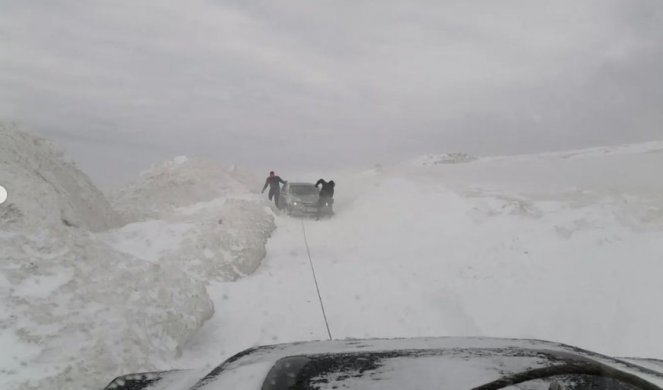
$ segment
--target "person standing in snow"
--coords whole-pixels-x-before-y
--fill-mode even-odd
[[[286,184],[279,176],[275,175],[274,171],[271,171],[268,178],[266,180],[263,188],[261,193],[264,193],[266,189],[269,185],[270,189],[268,196],[270,202],[274,197],[275,204],[277,208],[279,208],[280,189],[281,190],[280,184]]]

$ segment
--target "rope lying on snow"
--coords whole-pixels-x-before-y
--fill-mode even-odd
[[[323,302],[321,296],[319,287],[312,259],[308,242],[306,232],[304,221],[302,221],[302,228],[304,239],[305,244],[310,265],[316,289],[318,296],[321,309],[326,327],[327,332],[329,340],[333,340]]]

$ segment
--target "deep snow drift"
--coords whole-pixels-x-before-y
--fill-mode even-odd
[[[13,126],[0,123],[0,182],[9,192],[8,203],[0,209],[0,230],[24,229],[33,231],[42,227],[58,228],[63,225],[74,226],[96,231],[118,226],[121,222],[118,214],[113,210],[104,196],[76,166],[73,162],[65,160],[63,153],[49,141],[42,138],[33,136]]]
[[[174,191],[150,200],[151,192],[139,191],[140,181],[133,185],[130,198],[119,211],[136,210],[135,203],[160,206],[159,201],[173,200],[173,206],[190,206],[180,209],[173,207],[173,214],[161,213],[169,221],[153,220],[122,226],[123,218],[75,165],[64,160],[61,152],[48,142],[12,127],[3,126],[0,130],[0,181],[9,191],[9,200],[0,206],[0,347],[0,389],[92,389],[102,387],[109,377],[133,370],[151,370],[167,367],[193,333],[215,312],[204,286],[216,277],[226,280],[254,271],[265,253],[265,243],[274,226],[272,214],[256,201],[230,199],[199,207],[197,197],[187,199],[184,193]],[[153,177],[141,187],[159,186],[169,188],[178,172],[186,171],[188,164],[180,159],[178,164],[166,164],[158,170],[165,183]],[[197,187],[196,177],[189,172],[191,193],[195,195],[207,191]],[[166,260],[157,255],[162,251],[172,250]],[[216,207],[219,213],[200,213],[201,208],[209,212]],[[207,168],[209,175],[224,171]],[[236,181],[231,182],[237,192],[241,192]],[[125,213],[124,221],[136,215]]]
[[[144,370],[212,366],[246,347],[277,342],[323,339],[327,336],[304,243],[306,233],[333,337],[472,336],[534,337],[569,343],[613,355],[663,358],[663,306],[656,303],[663,292],[660,276],[663,258],[663,184],[656,170],[663,165],[663,142],[524,156],[475,157],[460,153],[421,156],[399,165],[333,175],[337,186],[334,218],[319,221],[294,219],[274,211],[255,191],[263,182],[247,173],[184,157],[153,166],[131,185],[112,194],[108,202],[74,166],[43,141],[4,127],[2,135],[14,141],[0,144],[3,180],[9,180],[10,201],[0,207],[3,223],[0,233],[0,338],[4,352],[0,354],[0,387],[11,389],[49,388],[70,389],[102,387],[117,374]],[[34,197],[19,202],[14,187]]]
[[[225,169],[212,162],[199,159],[190,159],[185,156],[180,156],[170,161],[153,165],[150,169],[142,173],[138,180],[112,194],[113,206],[124,216],[125,220],[133,222],[153,218],[168,216],[177,208],[232,195],[243,194],[249,192],[249,188],[257,187],[258,179],[249,173],[241,170],[234,166]]]
[[[336,217],[326,221],[303,220],[333,337],[484,336],[540,338],[564,342],[618,356],[663,357],[663,306],[656,303],[663,292],[660,276],[663,265],[663,182],[656,179],[656,167],[663,166],[663,142],[528,156],[481,158],[450,164],[420,164],[438,159],[429,156],[398,166],[336,176]],[[279,216],[275,235],[269,240],[267,257],[256,274],[233,283],[215,283],[209,287],[210,294],[224,315],[212,318],[186,347],[178,366],[213,366],[239,350],[259,344],[327,338],[310,270],[300,220]]]

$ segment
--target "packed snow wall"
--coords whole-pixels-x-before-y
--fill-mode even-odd
[[[255,199],[226,199],[217,197],[245,192],[247,176],[236,169],[217,169],[210,163],[190,162],[182,158],[156,166],[126,190],[115,201],[118,212],[81,170],[50,142],[14,126],[1,125],[0,133],[0,183],[9,191],[9,198],[0,207],[0,339],[5,352],[0,359],[0,389],[67,389],[100,388],[118,374],[167,368],[187,341],[215,311],[205,287],[210,278],[234,279],[255,270],[265,254],[265,244],[274,227],[272,215]],[[144,247],[135,247],[133,239],[140,238],[143,246],[150,231],[172,245],[151,258]],[[149,230],[154,226],[164,226],[173,236]],[[187,166],[185,170],[173,170],[178,166]]]

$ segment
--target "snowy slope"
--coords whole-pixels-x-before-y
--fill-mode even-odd
[[[97,237],[111,246],[117,251],[128,254],[147,262],[177,269],[188,277],[205,284],[218,280],[229,281],[248,275],[255,271],[266,254],[265,246],[275,227],[271,210],[251,196],[252,201],[235,197],[222,197],[213,202],[203,202],[193,206],[176,209],[165,219],[132,223],[120,228],[98,234]]]
[[[2,343],[0,387],[4,389],[69,389],[92,388],[99,385],[99,375],[130,370],[161,367],[162,357],[175,356],[188,338],[214,311],[203,284],[193,281],[175,269],[147,263],[114,251],[102,243],[73,231],[44,231],[37,234],[18,232],[1,236],[2,266],[0,270],[0,296],[2,307],[0,339]]]
[[[65,160],[63,152],[47,140],[33,135],[12,125],[0,123],[0,182],[9,192],[8,205],[0,209],[0,229],[7,230],[16,228],[35,229],[35,227],[58,227],[62,225],[76,226],[96,231],[118,226],[121,222],[119,216],[112,208],[104,196],[72,162]]]
[[[172,213],[176,208],[209,201],[220,197],[245,193],[249,193],[252,188],[254,192],[258,182],[254,176],[233,166],[227,169],[207,160],[199,159],[190,159],[185,156],[179,156],[170,161],[154,165],[148,170],[142,173],[138,180],[112,194],[113,205],[123,216],[126,220],[132,222],[164,217]]]
[[[533,337],[565,342],[613,355],[663,357],[663,306],[655,303],[663,293],[660,275],[663,265],[663,182],[655,179],[656,167],[663,166],[663,154],[652,144],[611,149],[604,153],[571,153],[579,158],[567,158],[568,154],[507,157],[472,161],[463,164],[405,165],[337,176],[336,215],[332,220],[303,221],[333,337],[474,336]],[[212,283],[209,292],[224,315],[210,319],[187,347],[177,366],[211,366],[243,348],[268,343],[326,338],[326,331],[312,278],[303,236],[302,221],[280,215],[262,267],[255,274],[233,283]]]
[[[415,166],[420,166],[422,167],[439,165],[444,164],[453,164],[464,163],[476,160],[476,157],[466,153],[454,152],[456,153],[429,154],[415,158],[410,163]]]
[[[0,364],[0,389],[92,389],[102,387],[108,377],[135,370],[152,370],[168,367],[191,336],[215,311],[205,288],[210,279],[229,280],[253,271],[265,255],[265,244],[273,228],[272,213],[250,194],[248,199],[224,199],[208,204],[196,204],[197,199],[180,198],[178,205],[186,206],[160,220],[152,220],[121,226],[121,219],[104,196],[76,166],[70,162],[49,142],[12,127],[0,127],[0,181],[9,191],[9,200],[0,206]],[[154,187],[168,188],[171,182],[161,183],[152,177]],[[227,187],[238,186],[238,180],[228,180]],[[196,187],[196,177],[190,177],[191,187]],[[226,176],[242,174],[235,169]],[[148,202],[134,195],[137,202]],[[201,177],[214,176],[201,172]]]
[[[111,230],[99,236],[116,249],[147,261],[169,265],[187,271],[188,275],[206,283],[212,279],[232,280],[255,271],[266,254],[265,245],[275,227],[272,212],[255,194],[259,181],[253,176],[234,167],[227,169],[208,161],[181,156],[169,161],[155,165],[149,170],[141,174],[139,179],[113,195],[113,203],[126,219],[133,222],[120,229]]]

